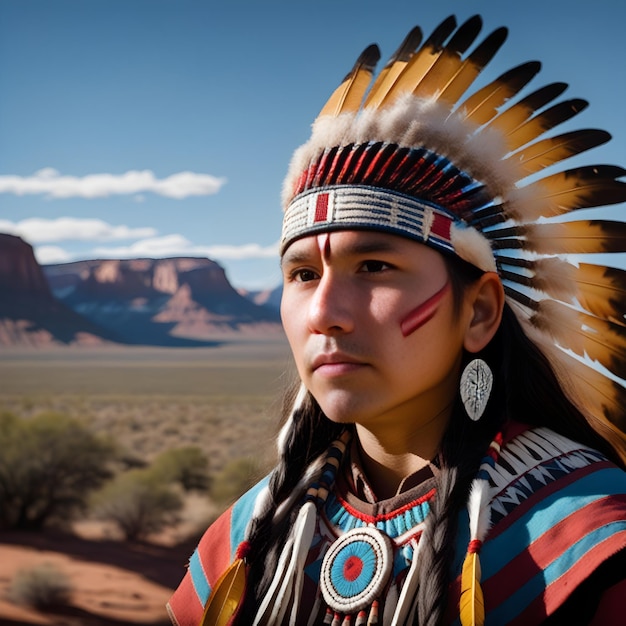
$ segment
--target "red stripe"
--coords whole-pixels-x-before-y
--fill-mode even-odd
[[[168,603],[169,610],[176,620],[176,623],[185,626],[188,624],[199,624],[203,614],[204,608],[201,604],[193,586],[190,573],[188,571]]]
[[[575,541],[610,523],[623,518],[626,505],[626,493],[599,499],[574,512],[549,529],[534,541],[529,546],[484,583],[483,588],[487,605],[492,609],[497,606],[571,547]],[[571,591],[571,586],[566,593],[562,593],[559,602],[563,601]],[[566,581],[564,591],[568,584]],[[592,570],[587,569],[587,574]],[[582,560],[588,560],[586,556]]]
[[[230,534],[232,506],[218,518],[211,527],[211,532],[205,533],[200,542],[198,549],[201,564],[206,575],[209,585],[213,588],[225,569],[230,565],[232,549],[230,543]]]
[[[317,196],[316,201],[315,214],[314,219],[314,223],[324,222],[327,221],[329,195],[329,193],[322,193]]]
[[[439,214],[435,214],[433,222],[431,229],[431,233],[445,240],[446,241],[450,241],[450,231],[452,222],[451,218]]]
[[[567,576],[563,576],[547,587],[545,593],[531,602],[523,613],[509,623],[510,626],[525,626],[532,623],[538,623],[556,611],[568,598],[577,586],[587,579],[598,566],[626,546],[626,531],[619,531],[591,549],[568,570]]]
[[[213,589],[219,578],[230,564],[231,558],[230,533],[232,506],[219,517],[201,539],[197,549],[201,565],[209,585]],[[204,608],[199,599],[193,584],[191,576],[188,571],[183,580],[170,600],[170,608],[180,625],[199,624],[202,618]]]
[[[340,495],[336,494],[337,498],[344,508],[353,516],[367,523],[374,523],[380,521],[387,521],[395,518],[407,511],[433,498],[436,492],[434,488],[421,497],[390,513],[381,514],[374,516],[365,514],[355,509],[346,501]]]

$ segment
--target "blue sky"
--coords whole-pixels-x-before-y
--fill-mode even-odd
[[[592,104],[571,126],[609,129],[615,140],[584,157],[584,162],[626,164],[626,36],[626,3],[621,0],[526,0],[522,2],[453,0],[427,3],[414,0],[221,1],[177,0],[0,0],[0,232],[15,232],[31,242],[41,263],[106,257],[207,255],[221,263],[234,286],[255,289],[276,286],[280,280],[276,247],[281,223],[280,188],[292,151],[306,139],[315,115],[366,45],[378,42],[385,60],[415,23],[428,32],[448,14],[455,13],[460,22],[475,13],[483,14],[485,34],[502,24],[510,27],[509,39],[486,73],[486,80],[521,62],[538,58],[544,67],[533,88],[555,80],[569,82],[568,96],[587,98]]]

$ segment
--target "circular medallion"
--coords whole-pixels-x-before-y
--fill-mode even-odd
[[[353,529],[344,534],[331,545],[322,562],[320,585],[324,599],[330,608],[339,613],[354,613],[366,608],[380,596],[388,581],[393,561],[393,549],[390,538],[371,526]]]

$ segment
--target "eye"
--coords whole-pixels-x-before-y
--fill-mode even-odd
[[[308,269],[299,269],[291,272],[289,275],[290,280],[296,282],[307,282],[318,279],[318,275],[315,271]]]
[[[383,261],[375,260],[366,260],[361,265],[361,271],[367,273],[376,273],[384,271],[392,268],[393,266]]]

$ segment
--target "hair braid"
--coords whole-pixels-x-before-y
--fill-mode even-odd
[[[271,583],[280,552],[293,522],[294,510],[298,507],[293,507],[278,521],[276,515],[278,507],[289,499],[296,500],[306,489],[306,485],[299,485],[312,463],[324,453],[332,441],[336,438],[344,427],[333,423],[324,416],[314,399],[308,393],[303,403],[291,415],[291,426],[286,430],[277,462],[269,481],[266,507],[251,522],[248,538],[251,547],[249,559],[248,589],[242,606],[237,614],[237,622],[242,625],[251,623],[261,601]],[[288,399],[284,404],[287,409]]]
[[[420,552],[420,584],[416,595],[417,609],[417,623],[421,626],[437,626],[442,622],[447,604],[451,565],[455,555],[459,516],[467,502],[470,488],[492,436],[498,428],[493,421],[500,422],[492,409],[490,420],[488,415],[483,416],[484,424],[470,422],[463,410],[461,403],[457,401],[450,424],[443,441],[440,455],[442,466],[437,481],[437,493],[420,542],[425,542]],[[485,427],[489,421],[492,426]]]

